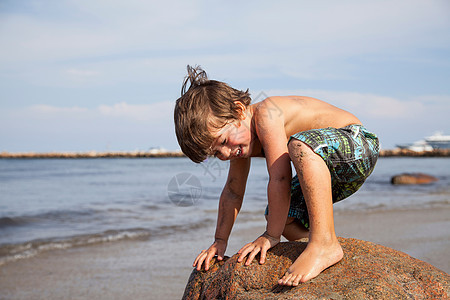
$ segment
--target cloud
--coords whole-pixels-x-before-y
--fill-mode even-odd
[[[77,77],[91,77],[96,76],[100,74],[100,72],[93,70],[72,69],[71,69],[68,69],[66,72],[67,74],[76,76]]]
[[[449,47],[449,41],[442,38],[442,32],[435,30],[450,27],[449,15],[442,1],[380,1],[372,2],[350,1],[292,2],[288,5],[267,1],[252,1],[242,4],[237,8],[233,5],[211,4],[206,5],[201,1],[147,1],[114,1],[114,5],[107,1],[65,1],[53,15],[43,14],[41,10],[50,9],[42,3],[42,8],[33,14],[19,13],[3,14],[0,29],[0,61],[5,64],[40,61],[66,60],[84,58],[98,58],[114,60],[119,56],[132,56],[136,54],[170,51],[163,57],[171,57],[175,49],[182,52],[181,56],[187,57],[191,51],[224,53],[243,53],[249,59],[254,55],[265,54],[274,60],[279,60],[285,69],[295,61],[317,61],[338,57],[402,49],[406,46],[439,45]],[[233,14],[233,23],[228,19]],[[225,59],[221,65],[228,65]]]
[[[0,50],[0,60],[1,64],[23,63],[33,61],[50,61],[111,56],[138,51],[149,51],[169,48],[180,41],[186,41],[183,31],[178,30],[178,26],[196,16],[192,6],[185,2],[177,2],[175,10],[173,1],[155,2],[129,1],[125,2],[117,1],[113,4],[109,1],[63,1],[58,10],[46,6],[51,5],[41,1],[41,5],[30,12],[3,13],[0,28],[0,42],[2,46]],[[53,14],[44,13],[48,8]]]
[[[69,150],[73,151],[104,150],[105,147],[116,150],[149,149],[147,148],[160,146],[170,149],[177,149],[173,125],[173,103],[168,101],[144,105],[137,105],[124,102],[108,105],[102,105],[91,108],[74,106],[70,107],[60,107],[49,105],[36,105],[23,108],[8,109],[0,110],[0,139],[2,143],[0,151],[56,151]]]
[[[267,90],[266,94],[270,96],[281,95],[301,95],[314,97],[328,102],[339,107],[350,111],[357,115],[372,119],[387,120],[385,119],[396,120],[415,118],[424,111],[424,104],[417,99],[400,99],[393,97],[364,93],[339,91],[317,90]]]
[[[126,102],[122,102],[111,105],[100,105],[94,108],[78,107],[79,106],[67,107],[61,107],[43,104],[39,105],[35,105],[21,109],[13,110],[12,114],[20,119],[32,118],[37,120],[82,120],[80,119],[103,120],[108,119],[117,122],[129,122],[151,124],[156,125],[166,121],[172,122],[173,116],[173,102],[167,101],[163,101],[144,105],[130,104]]]
[[[46,116],[51,115],[53,115],[58,114],[56,115],[65,114],[76,114],[83,113],[88,111],[88,109],[80,107],[58,107],[49,105],[45,105],[44,104],[40,105],[36,105],[32,106],[25,110],[30,110],[31,113],[36,114],[45,114]]]
[[[125,90],[130,89],[142,95],[151,90],[156,102],[174,97],[167,89],[179,91],[186,64],[200,64],[215,78],[238,86],[243,82],[256,82],[256,88],[261,88],[263,80],[289,81],[296,86],[304,86],[311,81],[339,81],[352,84],[365,76],[374,76],[367,81],[375,82],[378,78],[367,69],[381,64],[392,65],[391,57],[408,59],[408,66],[421,59],[422,65],[436,65],[443,69],[441,60],[430,55],[426,62],[414,52],[422,47],[449,49],[449,40],[443,37],[450,27],[448,14],[439,1],[354,1],[288,2],[252,1],[227,5],[197,1],[113,1],[82,1],[66,0],[55,6],[39,0],[37,8],[0,14],[0,71],[6,89],[18,82],[32,93],[33,88],[76,88],[88,95],[79,101],[112,104],[122,100],[110,95],[110,91],[120,91],[112,94],[126,94]],[[88,93],[95,88],[105,89],[91,93],[106,95],[95,99]],[[422,79],[431,78],[425,73],[416,73]],[[20,99],[27,104],[32,100]],[[233,14],[233,22],[228,18]]]
[[[163,120],[172,119],[173,109],[173,103],[168,101],[163,102],[159,102],[145,105],[134,105],[123,102],[108,106],[109,105],[102,105],[97,108],[98,111],[101,115],[114,118],[124,118],[129,120],[147,123],[156,124]]]

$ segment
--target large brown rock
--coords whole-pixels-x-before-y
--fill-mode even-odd
[[[439,180],[435,177],[427,174],[419,173],[404,173],[402,174],[396,175],[391,178],[391,183],[394,184],[428,184]]]
[[[246,266],[237,262],[237,255],[220,262],[214,260],[209,271],[192,271],[182,299],[448,299],[450,294],[450,275],[424,262],[396,250],[369,242],[354,239],[338,238],[344,250],[344,258],[337,264],[325,270],[317,277],[296,287],[283,287],[276,284],[278,280],[307,245],[302,242],[288,242],[280,243],[268,252],[267,259],[265,265],[259,265],[255,259],[250,266]]]

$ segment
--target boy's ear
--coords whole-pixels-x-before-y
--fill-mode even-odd
[[[234,103],[239,115],[239,119],[241,120],[244,120],[246,117],[246,106],[241,102],[236,100]]]

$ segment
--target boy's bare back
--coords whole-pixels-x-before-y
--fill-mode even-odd
[[[304,131],[312,129],[324,128],[328,127],[341,128],[351,124],[361,124],[361,122],[357,117],[350,113],[318,99],[302,96],[274,96],[266,99],[258,103],[250,105],[249,109],[253,109],[257,116],[260,105],[268,105],[268,109],[263,113],[263,117],[268,118],[274,118],[279,117],[284,122],[284,126],[287,138],[292,135],[300,131]]]

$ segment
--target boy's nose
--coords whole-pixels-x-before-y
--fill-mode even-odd
[[[229,147],[221,147],[220,151],[221,157],[222,158],[224,159],[222,160],[226,160],[230,158],[231,150]]]

